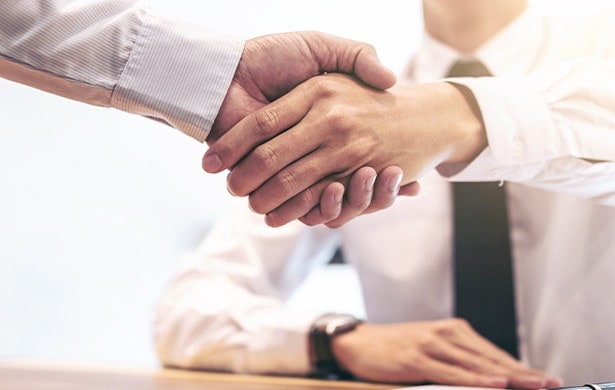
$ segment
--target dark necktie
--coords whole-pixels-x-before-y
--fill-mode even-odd
[[[455,315],[468,321],[476,331],[515,357],[518,357],[515,310],[512,277],[512,267],[506,203],[506,194],[504,187],[495,182],[460,183],[453,183],[454,209],[454,238]],[[481,62],[455,62],[449,73],[449,77],[475,77],[492,75]]]

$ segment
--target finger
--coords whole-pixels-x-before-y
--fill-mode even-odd
[[[523,369],[524,367],[519,361],[484,337],[477,332],[466,320],[461,319],[457,319],[450,323],[455,331],[447,332],[448,339],[459,347],[489,358],[494,361],[510,369]]]
[[[488,375],[469,371],[463,368],[435,360],[428,360],[421,369],[427,381],[447,385],[482,387],[505,388],[508,384],[508,380],[505,376],[493,375]]]
[[[349,185],[349,189],[340,214],[337,218],[326,223],[326,226],[333,228],[339,227],[357,216],[361,215],[369,206],[372,200],[374,185],[377,175],[376,171],[370,167],[362,167],[352,175]]]
[[[273,210],[267,213],[265,219],[268,226],[275,227],[282,226],[293,220],[298,219],[307,214],[317,205],[320,200],[323,190],[330,184],[334,182],[332,179],[326,179],[318,183],[299,193]],[[252,200],[250,195],[250,206],[252,207]]]
[[[527,389],[536,389],[549,387],[549,385],[558,383],[558,379],[551,377],[540,371],[528,368],[520,362],[479,334],[464,320],[459,320],[459,332],[452,333],[450,340],[456,343],[456,345],[470,351],[489,359],[505,369],[510,370],[508,375],[510,384],[513,388]]]
[[[418,182],[412,182],[405,185],[401,186],[399,190],[398,195],[403,196],[415,196],[419,194],[420,192],[420,183]]]
[[[328,219],[322,217],[322,213],[321,209],[322,205],[322,199],[321,201],[321,205],[318,205],[312,208],[308,213],[303,216],[298,218],[299,221],[308,226],[315,226],[319,224],[323,224],[333,219],[334,218]],[[340,204],[340,213],[342,208],[341,203]],[[323,196],[324,198],[324,191]]]
[[[516,389],[525,389],[532,390],[543,389],[548,388],[549,381],[549,377],[543,373],[537,372],[533,370],[525,370],[527,371],[515,372],[509,374],[509,386]]]
[[[346,198],[340,206],[340,212],[333,218],[327,218],[323,217],[323,202],[321,199],[321,204],[316,206],[305,215],[299,218],[301,222],[309,226],[326,223],[327,226],[334,228],[340,226],[350,219],[354,218],[354,216],[362,214],[371,201],[373,191],[373,187],[376,176],[376,171],[370,167],[362,167],[352,175],[347,193]],[[322,196],[325,197],[326,189]]]
[[[234,166],[227,177],[227,188],[234,194],[238,196],[245,196],[253,192],[274,175],[294,161],[308,154],[318,148],[320,141],[314,134],[310,125],[298,124],[293,128],[258,146]],[[274,199],[280,201],[287,199]]]
[[[403,176],[403,171],[398,166],[391,166],[386,168],[381,172],[379,174],[376,180],[374,188],[374,193],[372,201],[368,208],[365,211],[365,213],[370,213],[390,207],[392,205],[396,198],[400,188],[400,184]]]
[[[377,56],[375,48],[371,45],[367,45],[360,49],[356,58],[355,73],[357,77],[370,86],[383,90],[392,87],[396,82],[396,76],[392,71],[382,65]]]
[[[564,382],[563,379],[557,377],[549,376],[548,376],[546,388],[555,388],[564,386]]]
[[[321,196],[320,204],[314,207],[305,215],[298,220],[309,226],[313,226],[333,220],[339,216],[342,210],[342,206],[344,191],[344,187],[341,183],[333,182],[326,187]]]
[[[446,342],[439,342],[431,344],[426,353],[430,356],[436,359],[467,370],[473,372],[491,376],[502,376],[507,378],[509,386],[520,389],[539,389],[547,387],[549,383],[549,379],[544,373],[534,370],[522,367],[518,368],[514,367],[513,368],[502,365],[494,361],[488,356],[478,355],[457,347],[453,344]]]
[[[307,88],[299,86],[283,97],[244,118],[212,144],[204,155],[202,163],[203,168],[206,172],[215,173],[232,167],[245,155],[258,145],[285,131],[300,121],[307,112],[311,104],[312,99],[306,92]]]
[[[250,193],[250,204],[253,210],[261,214],[269,213],[294,197],[311,188],[315,183],[319,183],[324,180],[333,181],[339,178],[346,178],[344,182],[348,181],[347,176],[357,168],[350,164],[354,162],[343,159],[343,153],[330,154],[322,148],[307,155],[287,166],[279,172],[275,174],[256,189]],[[313,207],[318,204],[323,187],[316,193],[307,195],[311,198],[317,195],[317,200],[306,210],[300,215],[295,215],[293,219],[303,216]]]
[[[320,44],[316,48],[309,42],[307,42],[315,56],[323,71],[332,72],[341,72],[355,75],[365,83],[373,87],[381,89],[386,89],[392,87],[396,81],[396,76],[392,71],[382,65],[378,58],[375,48],[369,44],[345,39],[325,34],[320,34]]]
[[[492,375],[507,376],[511,373],[511,369],[500,365],[487,357],[469,351],[452,344],[444,339],[432,343],[423,351],[428,355],[433,358],[452,365],[460,367],[472,372]]]

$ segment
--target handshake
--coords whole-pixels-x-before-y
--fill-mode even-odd
[[[450,83],[437,83],[390,89],[396,82],[394,74],[380,63],[371,45],[315,32],[298,32],[264,36],[247,41],[238,67],[207,140],[210,147],[203,157],[203,170],[212,173],[230,169],[227,180],[229,192],[237,196],[248,196],[251,208],[258,213],[265,214],[267,224],[276,227],[297,219],[308,225],[325,224],[330,227],[338,227],[356,216],[390,207],[397,195],[415,195],[419,192],[418,178],[441,164],[468,162],[486,146],[486,137],[476,102],[468,90]]]

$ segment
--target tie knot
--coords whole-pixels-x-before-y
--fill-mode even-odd
[[[491,76],[491,73],[486,67],[483,63],[477,60],[458,60],[453,64],[448,73],[448,77],[476,77]]]

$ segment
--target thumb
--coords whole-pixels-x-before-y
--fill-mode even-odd
[[[415,181],[404,185],[402,185],[399,190],[398,195],[403,196],[415,196],[419,194],[420,190],[420,186],[419,182]]]
[[[386,89],[392,87],[396,81],[396,76],[391,70],[381,64],[374,47],[367,44],[361,44],[362,46],[357,48],[358,52],[355,58],[355,67],[354,71],[357,77],[367,84],[375,88],[382,89]]]
[[[374,47],[369,44],[338,37],[322,33],[313,33],[318,35],[311,41],[309,36],[304,37],[318,62],[322,71],[331,72],[338,72],[351,74],[358,78],[369,86],[380,89],[386,89],[392,87],[396,81],[396,76],[391,70],[381,64]]]

